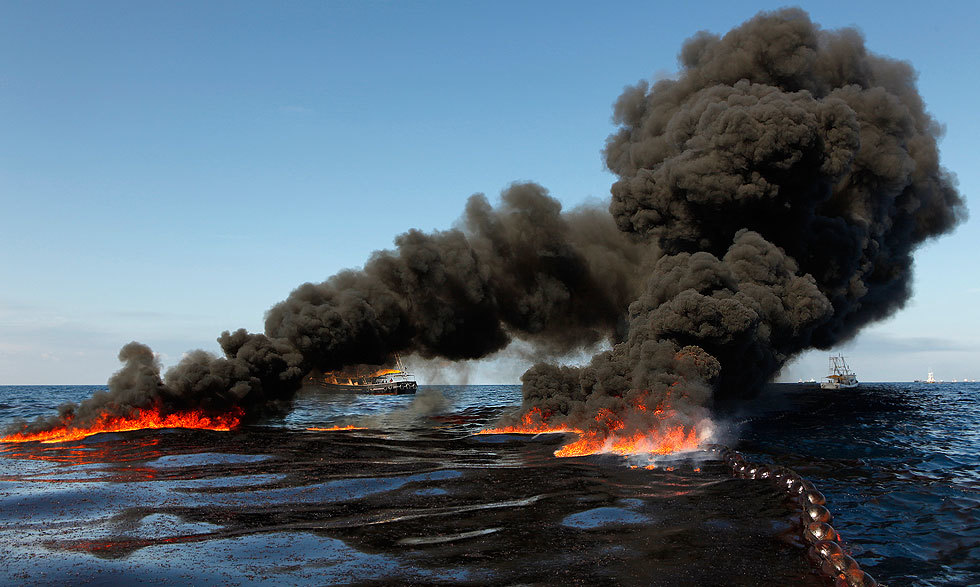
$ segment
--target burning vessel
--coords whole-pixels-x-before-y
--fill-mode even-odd
[[[855,373],[850,370],[841,354],[836,356],[830,356],[830,373],[825,377],[826,381],[821,382],[821,389],[831,389],[852,388],[857,387],[858,383]]]
[[[323,373],[311,373],[306,380],[307,384],[335,391],[381,395],[391,395],[412,394],[416,393],[418,386],[414,375],[406,371],[401,363],[400,359],[396,359],[395,368],[355,367],[351,373],[346,371]]]
[[[344,270],[319,283],[303,283],[265,314],[264,333],[225,330],[218,338],[221,355],[192,350],[164,374],[152,349],[134,341],[119,351],[124,367],[109,380],[108,391],[60,408],[56,415],[10,426],[7,435],[87,428],[105,418],[128,418],[148,408],[164,416],[189,412],[212,418],[238,414],[247,423],[287,406],[304,382],[351,393],[413,393],[418,385],[404,370],[375,367],[348,376],[350,365],[381,365],[400,351],[449,362],[486,358],[520,340],[542,358],[602,347],[586,365],[571,367],[542,360],[522,375],[522,409],[497,427],[581,430],[582,451],[657,452],[707,439],[711,412],[730,401],[752,397],[792,358],[811,348],[831,348],[904,306],[911,292],[913,253],[920,244],[952,230],[968,213],[953,176],[939,164],[937,141],[942,126],[925,110],[911,65],[871,53],[856,29],[824,30],[799,8],[762,13],[722,36],[700,32],[683,44],[677,76],[627,87],[614,105],[615,132],[605,141],[604,164],[616,177],[606,209],[589,206],[565,211],[543,186],[529,182],[511,184],[495,208],[482,193],[472,195],[456,227],[427,233],[413,228],[395,238],[395,249],[375,252],[361,269]],[[858,382],[846,368],[823,385],[850,388]]]

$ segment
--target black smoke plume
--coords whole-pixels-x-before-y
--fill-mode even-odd
[[[799,8],[761,14],[721,37],[702,31],[683,44],[677,78],[627,88],[616,103],[613,117],[620,129],[608,138],[604,153],[607,165],[619,178],[612,187],[610,210],[619,229],[655,245],[660,255],[629,311],[629,337],[579,370],[537,364],[523,376],[525,414],[536,405],[548,421],[606,433],[613,429],[601,410],[610,410],[629,424],[618,436],[634,430],[663,430],[666,419],[645,408],[671,406],[670,424],[696,425],[711,400],[751,395],[797,353],[812,347],[826,349],[853,337],[860,328],[901,308],[910,295],[912,252],[924,240],[949,232],[965,215],[965,207],[948,172],[938,164],[939,125],[924,109],[911,65],[869,53],[856,29],[822,30]]]
[[[413,229],[395,239],[396,250],[375,252],[362,270],[344,271],[319,284],[305,283],[267,312],[265,334],[226,331],[218,338],[223,357],[199,350],[190,352],[163,376],[150,348],[132,341],[119,352],[124,367],[110,379],[108,392],[99,392],[79,405],[67,404],[56,417],[15,425],[9,432],[33,432],[69,422],[79,427],[106,413],[125,417],[135,408],[151,408],[167,413],[198,410],[217,415],[241,409],[249,419],[287,408],[306,375],[315,369],[324,372],[358,364],[386,364],[395,353],[414,353],[427,358],[476,359],[504,348],[516,335],[548,353],[561,353],[606,340],[621,340],[625,334],[626,307],[640,292],[645,263],[656,257],[641,239],[618,230],[609,214],[597,207],[584,207],[563,213],[560,203],[538,185],[523,182],[504,190],[499,207],[493,208],[482,194],[472,195],[457,229],[427,234]]]
[[[219,339],[224,357],[195,350],[162,377],[150,350],[133,342],[119,353],[126,366],[109,381],[109,390],[32,427],[46,427],[71,415],[81,422],[98,414],[154,406],[166,411],[198,409],[216,413],[240,407],[253,417],[287,405],[307,372],[367,363],[384,364],[396,351],[456,360],[480,358],[503,348],[516,336],[556,355],[605,340],[613,346],[579,369],[538,363],[523,376],[523,414],[601,434],[662,430],[667,425],[696,426],[714,399],[749,396],[795,355],[808,348],[827,348],[853,337],[861,327],[900,309],[910,295],[912,252],[923,241],[950,231],[966,214],[952,177],[938,163],[939,124],[925,111],[910,64],[869,53],[856,29],[821,30],[799,9],[760,14],[722,37],[701,32],[683,44],[677,78],[629,87],[615,104],[614,121],[620,127],[605,144],[605,162],[616,177],[608,212],[588,207],[567,212],[537,184],[516,184],[503,193],[501,206],[493,209],[481,194],[471,197],[457,229],[427,234],[412,230],[396,238],[396,250],[375,253],[362,270],[342,272],[319,284],[304,284],[266,314],[265,334],[225,331]]]

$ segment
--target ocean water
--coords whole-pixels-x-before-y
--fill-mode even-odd
[[[0,584],[129,583],[257,584],[432,583],[472,584],[693,585],[829,584],[811,571],[800,536],[799,509],[767,481],[735,478],[728,467],[707,453],[693,453],[652,462],[605,455],[560,460],[551,455],[567,438],[556,436],[473,435],[521,403],[519,386],[426,386],[415,396],[354,396],[304,389],[290,414],[231,432],[164,430],[104,434],[62,444],[0,444]],[[753,460],[789,466],[813,482],[826,496],[845,547],[877,581],[893,585],[980,585],[980,385],[964,384],[864,384],[856,390],[827,391],[805,385],[773,385],[757,400],[725,407],[717,422],[720,439]],[[0,425],[53,413],[62,402],[83,400],[99,387],[81,386],[0,387]],[[338,432],[311,431],[307,428],[353,423],[367,429]]]
[[[742,408],[738,431],[738,449],[743,453],[788,466],[813,482],[827,497],[834,528],[840,532],[852,554],[877,580],[893,585],[980,585],[980,383],[886,383],[864,384],[853,390],[826,390],[804,385],[773,385],[764,397]]]

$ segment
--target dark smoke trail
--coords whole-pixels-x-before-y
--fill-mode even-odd
[[[101,392],[78,405],[62,406],[59,416],[34,422],[26,430],[46,429],[69,421],[78,427],[105,413],[126,415],[135,408],[153,408],[167,413],[192,410],[215,414],[242,409],[249,418],[287,408],[305,375],[314,369],[329,371],[356,364],[384,364],[397,352],[412,352],[428,358],[471,359],[503,349],[515,335],[548,353],[560,353],[605,340],[621,340],[625,333],[626,306],[640,291],[644,262],[655,257],[641,240],[618,230],[610,216],[602,209],[584,207],[567,212],[540,186],[525,182],[505,190],[499,208],[492,208],[483,195],[471,196],[458,229],[428,234],[412,230],[396,238],[396,250],[375,252],[362,271],[344,271],[319,284],[304,284],[266,314],[266,334],[253,334],[242,330],[222,333],[218,340],[224,355],[219,357],[200,350],[191,352],[162,378],[150,348],[133,341],[119,352],[125,367],[110,379],[108,393]],[[21,423],[8,432],[24,431]]]
[[[610,432],[609,418],[595,418],[603,407],[636,424],[616,434],[663,429],[663,419],[646,415],[645,407],[670,404],[677,412],[670,421],[689,425],[701,417],[710,399],[749,396],[795,355],[811,347],[828,348],[854,336],[860,328],[901,308],[910,295],[912,250],[923,241],[950,231],[966,214],[950,174],[938,165],[939,126],[927,113],[915,87],[915,73],[908,64],[868,53],[857,30],[821,31],[799,8],[760,14],[722,37],[702,32],[685,42],[680,55],[681,71],[676,79],[629,87],[616,103],[614,119],[621,127],[606,141],[606,164],[619,178],[612,187],[610,210],[619,229],[657,245],[661,253],[638,299],[629,306],[629,337],[579,370],[536,365],[524,376],[524,408],[543,407],[551,422]]]
[[[134,342],[119,353],[126,366],[110,380],[109,391],[61,412],[82,421],[102,412],[154,406],[167,411],[198,409],[216,413],[240,407],[253,417],[286,405],[310,369],[328,371],[359,363],[382,364],[398,351],[457,360],[487,356],[518,337],[554,354],[606,340],[614,345],[580,369],[538,363],[523,376],[524,414],[606,436],[663,431],[666,425],[697,426],[714,399],[749,396],[793,356],[810,347],[828,348],[854,336],[862,326],[899,310],[910,295],[912,252],[923,241],[950,231],[966,214],[951,177],[939,164],[936,141],[940,131],[916,91],[914,70],[907,64],[869,53],[856,30],[822,31],[799,9],[760,14],[722,37],[700,32],[682,46],[678,79],[629,87],[615,104],[614,119],[620,129],[607,140],[604,160],[617,176],[608,212],[588,208],[562,213],[559,204],[535,184],[512,185],[496,210],[480,194],[470,199],[458,229],[428,234],[413,230],[396,238],[396,250],[375,253],[361,271],[345,271],[319,284],[304,284],[266,314],[265,335],[238,331],[220,336],[223,358],[195,350],[162,378],[150,350]]]

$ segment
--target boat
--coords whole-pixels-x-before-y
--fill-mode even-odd
[[[929,371],[928,373],[928,377],[925,383],[935,383],[937,382],[934,376],[934,372],[933,371]]]
[[[355,367],[352,372],[346,372],[312,373],[306,378],[305,383],[333,391],[352,393],[358,393],[380,395],[392,395],[415,394],[418,388],[415,376],[404,369],[400,360],[396,356],[396,363],[394,368],[363,367]]]
[[[858,386],[858,381],[854,372],[851,371],[842,355],[830,356],[830,373],[825,377],[826,381],[821,382],[820,387],[823,389],[832,389],[853,388]]]

